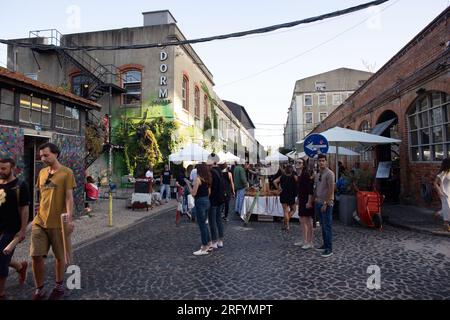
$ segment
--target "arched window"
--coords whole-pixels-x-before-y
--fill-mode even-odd
[[[450,156],[450,96],[442,92],[428,92],[419,97],[412,105],[408,112],[408,126],[410,155],[412,161],[440,161]]]
[[[185,76],[183,76],[182,85],[182,106],[185,110],[189,111],[189,81],[187,77]]]
[[[142,85],[142,74],[140,70],[129,70],[122,73],[123,88],[127,91],[123,95],[123,105],[141,105]]]
[[[366,149],[361,152],[361,161],[363,161],[367,162],[371,160],[372,152],[373,151],[369,151]],[[368,121],[364,121],[360,124],[359,131],[361,131],[366,133],[370,133],[371,129],[370,124]]]
[[[370,125],[368,121],[363,121],[360,125],[359,131],[361,131],[366,133],[370,133],[371,130]]]
[[[195,99],[194,98],[195,105],[194,114],[196,118],[200,118],[200,91],[198,87],[196,85],[195,90],[195,95],[194,93]]]
[[[205,93],[204,98],[204,114],[206,119],[209,115],[209,111],[208,113],[209,107],[209,100],[207,95]]]
[[[74,94],[84,98],[88,98],[89,90],[90,79],[87,76],[80,74],[73,76],[71,80],[71,90]]]

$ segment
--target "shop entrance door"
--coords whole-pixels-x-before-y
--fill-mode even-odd
[[[39,172],[44,166],[41,160],[40,160],[38,148],[43,143],[49,142],[49,137],[33,136],[27,136],[26,134],[24,141],[24,179],[28,184],[30,188],[31,195],[32,201],[32,205],[30,205],[29,218],[31,221],[35,214],[38,202],[37,191],[35,186]]]
[[[400,162],[399,145],[395,144],[388,144],[384,145],[380,145],[376,147],[377,153],[377,158],[378,162],[391,162],[391,168],[389,178],[378,179],[379,190],[385,197],[385,203],[399,203],[400,189]],[[382,131],[377,133],[382,136],[390,138],[399,139],[398,126],[398,119],[395,113],[389,110],[387,110],[382,114],[378,120],[379,124],[385,123],[389,126],[382,127]]]

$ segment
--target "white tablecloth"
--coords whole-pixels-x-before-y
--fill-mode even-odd
[[[149,205],[151,205],[152,200],[151,195],[152,194],[146,193],[134,193],[132,194],[131,203],[140,202],[145,202]]]
[[[284,217],[283,209],[278,196],[269,196],[271,197],[259,196],[256,204],[251,213],[254,214],[268,215],[280,217]],[[246,213],[249,209],[254,199],[254,197],[249,196],[245,196],[241,212],[241,218],[244,219]],[[293,216],[294,218],[298,218],[298,208]]]

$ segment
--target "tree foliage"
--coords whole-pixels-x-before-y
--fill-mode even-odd
[[[90,125],[88,125],[85,129],[85,136],[86,150],[87,152],[95,157],[98,157],[102,151],[103,147],[103,142],[104,138],[102,134],[98,128]]]

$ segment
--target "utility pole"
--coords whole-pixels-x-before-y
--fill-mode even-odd
[[[112,88],[110,84],[109,89],[109,113],[108,118],[109,116],[108,123],[108,135],[109,157],[109,170],[108,168],[109,174],[109,225],[111,228],[113,224],[112,219],[113,202],[112,191],[112,174],[113,152],[112,154],[113,149],[111,135],[111,123],[112,115],[111,117],[112,105],[111,107],[112,99]]]

